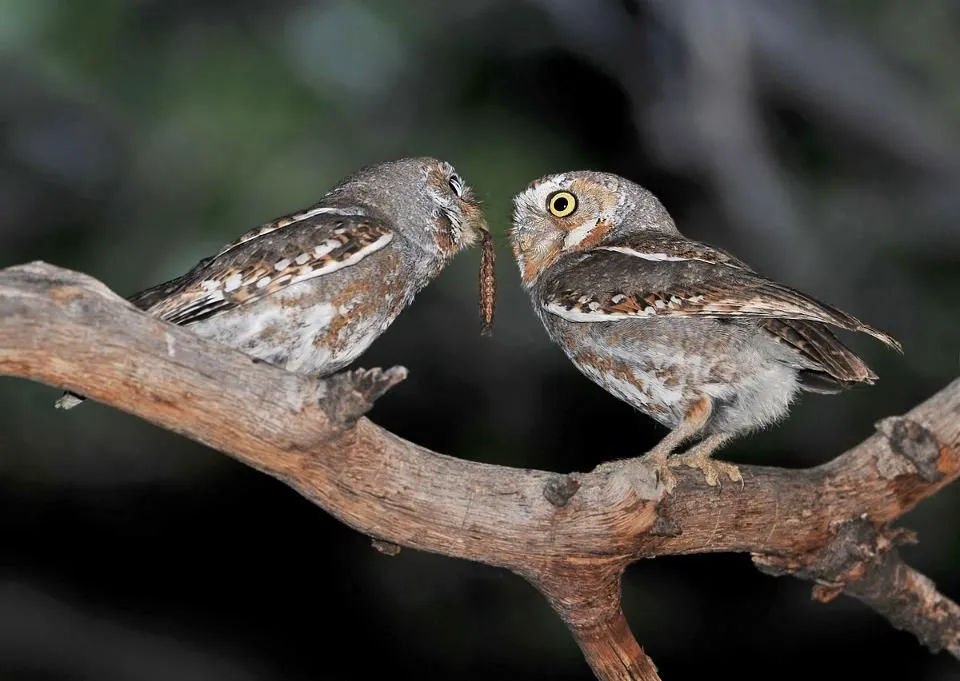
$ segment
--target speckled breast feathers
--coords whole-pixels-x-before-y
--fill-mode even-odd
[[[857,383],[872,383],[877,375],[831,333],[827,325],[868,334],[899,350],[899,344],[889,335],[836,308],[755,272],[746,263],[719,249],[684,237],[660,202],[648,190],[615,175],[581,171],[542,177],[515,197],[511,242],[524,284],[547,331],[583,373],[610,392],[672,428],[677,428],[705,403],[709,413],[697,427],[700,433],[744,432],[781,419],[798,389],[829,393]]]

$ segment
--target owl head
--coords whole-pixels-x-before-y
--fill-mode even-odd
[[[450,258],[466,246],[475,244],[488,229],[480,204],[472,190],[450,163],[429,157],[417,157],[391,161],[363,168],[344,180],[323,199],[325,204],[357,204],[378,211],[392,220],[398,232],[412,243],[445,260]]]
[[[639,232],[678,233],[673,221],[659,200],[649,191],[634,183],[612,174],[588,171],[572,171],[543,177],[531,183],[525,190],[514,197],[513,225],[510,231],[511,244],[520,269],[524,285],[528,287],[535,283],[540,274],[564,254],[579,252]]]

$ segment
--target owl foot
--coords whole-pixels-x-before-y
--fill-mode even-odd
[[[669,495],[677,484],[677,478],[670,468],[674,464],[668,459],[666,454],[655,449],[639,458],[640,463],[652,467],[660,484],[662,484],[666,493]]]
[[[670,466],[685,466],[699,470],[703,472],[706,483],[711,486],[722,486],[719,479],[724,475],[732,481],[740,483],[743,490],[744,482],[738,466],[710,458],[709,452],[697,451],[695,447],[690,452],[672,457],[668,464]]]

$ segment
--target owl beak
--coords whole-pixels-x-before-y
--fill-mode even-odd
[[[485,234],[489,234],[489,227],[484,214],[479,204],[473,201],[462,201],[463,229],[465,235],[470,244],[474,244],[483,239]]]

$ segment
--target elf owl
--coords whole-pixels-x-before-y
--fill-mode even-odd
[[[718,484],[722,475],[743,483],[738,467],[709,457],[732,438],[770,425],[785,417],[798,392],[834,393],[859,383],[873,384],[877,376],[830,332],[828,325],[871,335],[899,351],[901,345],[890,336],[833,307],[755,272],[747,264],[720,250],[684,237],[658,199],[639,185],[612,174],[578,171],[542,177],[515,197],[511,240],[523,283],[548,334],[582,373],[623,401],[668,427],[671,431],[640,460],[654,466],[668,494],[677,482],[670,466],[684,465],[701,470],[710,486]],[[680,446],[694,438],[697,443],[684,452],[667,458]]]
[[[312,206],[251,229],[182,276],[130,296],[131,303],[155,317],[186,327],[199,336],[228,345],[258,359],[293,372],[323,376],[344,368],[360,356],[460,250],[490,235],[480,206],[472,191],[450,164],[433,158],[409,158],[367,167],[342,181]],[[63,409],[77,405],[83,398],[67,393],[56,404]]]

